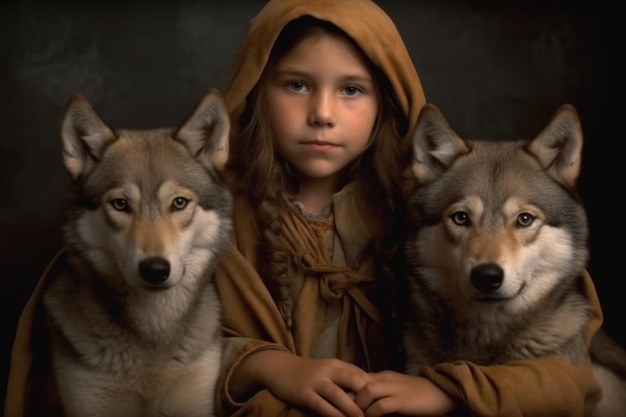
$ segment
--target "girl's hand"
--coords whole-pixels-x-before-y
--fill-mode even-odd
[[[304,407],[323,417],[363,417],[364,413],[357,405],[354,400],[354,393],[359,392],[371,378],[368,373],[356,366],[337,359],[321,359],[303,358],[283,351],[273,350],[265,350],[250,355],[237,367],[238,379],[243,378],[244,372],[249,380],[255,381],[257,390],[266,386],[274,395],[289,403]]]
[[[426,378],[408,375],[391,371],[384,371],[378,373],[370,374],[371,380],[356,394],[355,401],[358,406],[365,411],[365,417],[377,417],[390,414],[399,414],[405,416],[444,416],[456,409],[456,404],[448,395]]]

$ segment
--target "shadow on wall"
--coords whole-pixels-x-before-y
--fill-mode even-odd
[[[44,268],[60,246],[61,198],[68,180],[62,167],[58,127],[66,100],[74,93],[84,94],[112,125],[134,128],[177,124],[208,87],[224,88],[230,66],[250,19],[266,1],[238,0],[226,3],[189,0],[162,2],[69,2],[17,1],[0,5],[0,86],[4,105],[0,115],[4,131],[0,138],[0,183],[3,199],[0,208],[0,247],[6,288],[2,293],[5,314],[2,344],[2,376],[8,368],[10,347],[19,312]],[[615,136],[609,128],[615,115],[605,103],[616,102],[613,54],[610,45],[616,43],[605,13],[557,1],[533,2],[418,1],[386,0],[380,3],[396,22],[420,74],[428,100],[440,107],[461,135],[491,138],[534,136],[558,106],[569,101],[579,109],[586,138],[580,190],[590,216],[592,260],[590,266],[605,311],[607,328],[622,342],[626,342],[626,334],[617,322],[621,304],[616,280],[610,277],[622,268],[616,244],[599,239],[602,235],[621,236],[624,232],[623,222],[608,220],[615,217],[614,191],[598,193],[599,179],[604,179],[608,191],[618,174],[608,156],[612,154],[606,143]]]

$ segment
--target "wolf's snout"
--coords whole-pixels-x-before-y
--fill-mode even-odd
[[[150,284],[158,284],[162,283],[168,279],[170,272],[170,265],[168,261],[162,257],[150,257],[140,262],[139,267],[140,274],[144,281]]]
[[[471,281],[475,288],[484,293],[489,293],[498,289],[503,284],[504,272],[502,268],[496,264],[490,263],[478,265],[471,270]]]

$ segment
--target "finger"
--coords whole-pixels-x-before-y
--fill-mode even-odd
[[[355,393],[354,400],[355,403],[360,409],[365,410],[374,402],[376,398],[373,393],[370,387],[373,384],[368,384],[360,390]]]
[[[347,372],[343,371],[335,372],[332,378],[333,383],[340,387],[345,391],[349,391],[356,392],[360,391],[364,386],[372,380],[372,377],[361,369],[358,368],[351,372]]]
[[[324,398],[320,396],[316,397],[318,398],[312,400],[308,403],[303,404],[304,407],[310,410],[321,417],[345,417],[345,414],[329,402]]]
[[[342,415],[349,417],[363,417],[363,410],[357,405],[353,399],[353,394],[345,391],[340,387],[335,385],[330,385],[324,389],[324,392],[320,393],[326,400],[329,403],[336,409],[342,413]]]
[[[361,390],[357,391],[354,401],[357,406],[363,410],[365,410],[372,406],[376,402],[382,398],[392,394],[392,385],[376,380],[368,383],[363,386]]]
[[[394,407],[394,403],[392,397],[384,397],[376,401],[364,410],[364,417],[380,417],[394,413],[400,411]]]

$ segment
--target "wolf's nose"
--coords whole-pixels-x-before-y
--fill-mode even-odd
[[[168,261],[161,257],[150,257],[140,262],[139,267],[140,274],[144,281],[151,284],[158,284],[164,282],[169,277],[170,271],[170,265]]]
[[[504,274],[503,269],[496,264],[489,263],[478,265],[471,270],[471,281],[475,288],[484,293],[489,293],[496,290],[502,285]]]

